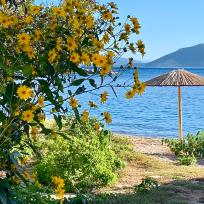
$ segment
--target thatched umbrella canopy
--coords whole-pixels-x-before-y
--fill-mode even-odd
[[[194,74],[185,70],[174,70],[170,72],[165,74],[164,74],[152,79],[145,82],[147,86],[178,86],[178,108],[179,126],[179,138],[181,142],[182,140],[182,113],[181,94],[181,86],[204,86],[204,77]]]

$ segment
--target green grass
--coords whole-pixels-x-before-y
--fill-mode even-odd
[[[188,191],[193,193],[193,191],[198,190],[202,190],[204,194],[204,183],[193,183],[190,181],[176,181],[166,185],[164,185],[160,186],[158,190],[154,190],[146,194],[126,193],[128,194],[101,194],[97,196],[95,200],[90,203],[95,204],[151,204],[187,204],[192,203],[192,201],[190,197],[186,196],[181,193],[181,187],[184,191]]]
[[[147,176],[156,176],[160,177],[158,182],[165,183],[170,182],[177,179],[186,179],[199,178],[204,177],[204,172],[203,167],[196,165],[191,166],[179,165],[175,162],[171,162],[163,160],[161,160],[153,156],[146,155],[142,153],[138,152],[135,151],[134,148],[132,140],[128,137],[124,137],[115,135],[112,138],[113,147],[116,154],[126,161],[127,165],[126,169],[127,168],[131,168],[138,169],[137,173],[137,180],[143,178]]]
[[[112,147],[114,151],[115,151],[118,156],[124,160],[128,161],[132,161],[137,160],[139,155],[134,151],[132,142],[131,141],[128,137],[119,136],[113,135],[111,138],[112,143]]]

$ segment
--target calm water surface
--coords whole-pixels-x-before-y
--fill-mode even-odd
[[[99,115],[100,111],[109,110],[112,116],[113,123],[107,127],[115,132],[124,134],[135,135],[161,137],[176,137],[178,134],[178,110],[177,103],[178,105],[177,87],[147,87],[146,92],[141,96],[137,96],[131,100],[127,100],[124,96],[125,90],[121,88],[117,90],[117,98],[110,89],[109,92],[109,101],[97,111],[92,111],[92,115]],[[183,128],[184,134],[190,133],[195,133],[199,130],[204,129],[204,110],[203,106],[204,102],[204,87],[182,87],[183,121]],[[139,71],[140,80],[145,81],[164,73],[171,71],[173,69],[153,68],[141,68]],[[83,95],[79,97],[82,104],[83,109],[89,100],[95,100],[97,96],[90,94],[92,95]],[[124,82],[130,80],[132,77],[133,71],[131,70],[119,79],[120,82]],[[185,69],[195,73],[204,76],[204,69]]]

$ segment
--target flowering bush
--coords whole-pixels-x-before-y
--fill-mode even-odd
[[[40,5],[32,5],[28,3],[26,9],[16,4],[14,8],[6,0],[2,0],[0,11],[0,49],[1,53],[0,60],[0,80],[1,84],[0,91],[0,146],[1,150],[0,159],[0,170],[6,175],[0,179],[5,179],[11,184],[18,183],[22,181],[39,185],[34,176],[27,172],[25,167],[24,151],[26,147],[31,148],[37,155],[38,153],[35,147],[35,142],[39,133],[48,136],[57,133],[44,125],[45,115],[52,115],[58,126],[58,133],[62,134],[61,130],[62,126],[62,117],[72,110],[78,121],[87,121],[89,117],[89,113],[87,109],[80,113],[78,109],[80,102],[76,99],[76,95],[97,90],[102,87],[108,87],[115,81],[120,74],[120,71],[125,71],[126,67],[121,67],[119,72],[115,77],[111,73],[114,62],[125,52],[130,51],[134,53],[139,52],[144,55],[144,45],[142,41],[130,42],[130,35],[139,34],[140,25],[137,18],[128,16],[124,25],[118,22],[117,12],[117,7],[113,2],[103,6],[94,1],[86,0],[65,0],[58,6],[52,6],[44,7]],[[131,98],[136,94],[140,94],[144,91],[145,85],[139,81],[137,69],[134,74],[134,81],[132,85],[131,90],[127,92],[126,97]],[[111,123],[111,115],[107,112],[103,112],[103,118],[107,123]],[[104,92],[100,94],[102,104],[108,99],[108,93]],[[96,122],[94,125],[95,129],[99,131],[100,125]],[[133,61],[131,58],[127,67],[133,67]],[[95,107],[94,101],[89,103],[90,107]],[[100,77],[100,84],[95,81],[96,77]],[[88,82],[92,88],[86,87],[85,82]],[[94,67],[92,71],[86,69],[90,66]],[[106,83],[104,79],[108,77],[111,78]]]

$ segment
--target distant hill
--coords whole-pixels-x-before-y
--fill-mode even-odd
[[[180,49],[174,52],[164,56],[151,62],[145,64],[145,67],[204,67],[204,44],[200,44],[193,46]]]
[[[127,65],[129,61],[129,59],[127,58],[120,58],[115,62],[114,67],[120,67],[122,65]],[[145,62],[146,61],[142,62],[144,61],[133,60],[134,64],[134,66],[138,66],[139,67],[144,66]]]

